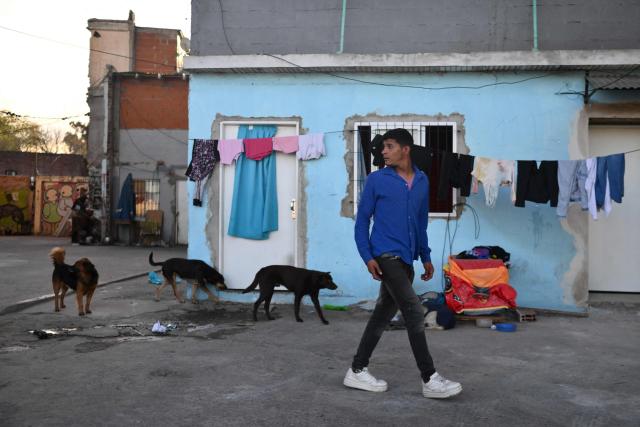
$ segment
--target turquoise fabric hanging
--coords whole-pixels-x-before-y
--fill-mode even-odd
[[[231,210],[228,234],[232,236],[257,240],[267,240],[270,232],[278,230],[278,213],[276,175],[276,161],[275,152],[259,161],[248,159],[242,152],[236,162],[234,189]],[[241,125],[238,131],[238,139],[274,137],[278,127],[270,125],[254,125],[251,129],[246,125]]]

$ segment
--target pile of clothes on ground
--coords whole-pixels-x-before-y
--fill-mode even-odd
[[[456,314],[473,315],[489,315],[516,308],[516,300],[517,292],[509,283],[510,254],[498,246],[476,246],[470,250],[461,252],[457,255],[449,257],[448,264],[444,266],[444,292],[430,292],[420,295],[421,300],[426,312],[425,317],[425,323],[428,329],[450,329],[455,326]],[[391,327],[404,327],[402,316],[397,315],[391,322]]]

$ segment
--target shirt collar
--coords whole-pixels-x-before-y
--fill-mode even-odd
[[[386,175],[395,176],[401,179],[402,179],[397,172],[394,167],[384,167],[384,168],[380,170],[380,172],[386,174]],[[422,177],[426,175],[412,163],[412,167],[415,175],[414,180],[417,179],[422,179]]]

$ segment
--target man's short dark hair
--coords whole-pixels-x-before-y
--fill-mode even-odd
[[[414,143],[412,135],[410,132],[403,128],[397,128],[388,131],[382,136],[382,140],[393,139],[401,145],[406,146],[412,146]]]

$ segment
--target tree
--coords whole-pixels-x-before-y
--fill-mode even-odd
[[[66,145],[70,153],[74,154],[78,154],[86,156],[87,152],[88,130],[88,125],[78,121],[73,121],[69,123],[73,131],[69,131],[64,135],[63,141]]]
[[[44,151],[47,145],[47,137],[41,127],[37,124],[19,116],[3,110],[0,114],[0,150],[5,151]]]

